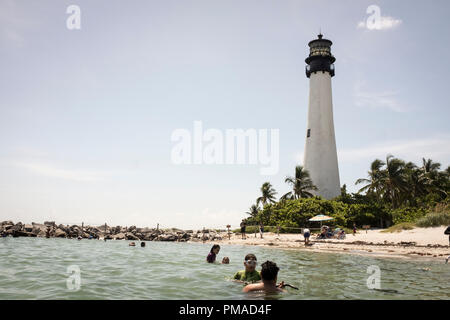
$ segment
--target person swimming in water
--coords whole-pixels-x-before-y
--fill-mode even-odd
[[[224,257],[222,260],[222,264],[229,264],[230,262],[230,261],[229,257]]]
[[[244,262],[245,270],[237,271],[233,278],[235,280],[243,282],[253,282],[260,281],[261,277],[260,273],[256,270],[257,263],[257,259],[255,255],[253,254],[247,254],[244,259]]]
[[[220,246],[218,244],[214,244],[210,251],[210,252],[207,257],[206,260],[208,263],[214,263],[216,259],[216,255],[218,254],[220,250]]]
[[[253,291],[278,292],[285,292],[284,287],[284,282],[281,282],[278,286],[276,283],[279,269],[275,262],[267,261],[262,264],[261,275],[262,282],[247,285],[243,289],[244,294],[245,293]]]

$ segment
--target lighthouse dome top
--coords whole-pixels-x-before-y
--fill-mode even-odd
[[[318,45],[318,44],[331,46],[332,45],[332,41],[323,38],[323,34],[320,33],[317,37],[318,38],[311,41],[310,41],[308,45],[311,47],[312,46],[314,46]]]
[[[317,39],[315,39],[309,42],[308,45],[310,48],[310,53],[306,60],[305,61],[309,64],[311,60],[321,57],[321,58],[325,58],[331,62],[332,64],[335,60],[335,58],[332,54],[331,51],[332,41],[328,40],[329,39],[324,39],[322,34],[319,34]]]
[[[334,76],[334,63],[336,60],[331,51],[332,41],[323,38],[323,34],[319,34],[317,39],[315,39],[309,42],[308,45],[310,49],[310,52],[308,56],[305,60],[307,64],[306,69],[306,74],[309,79],[311,74],[319,71],[328,72],[332,76]]]
[[[312,57],[320,56],[322,57],[326,57],[330,59],[332,64],[335,60],[335,59],[331,52],[332,41],[328,40],[329,39],[324,39],[322,34],[319,34],[317,39],[310,41],[308,44],[310,48],[310,52],[309,56],[307,60],[311,60]]]

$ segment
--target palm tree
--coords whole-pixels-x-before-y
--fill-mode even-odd
[[[371,167],[368,173],[368,179],[363,178],[356,181],[355,184],[366,183],[366,186],[362,187],[358,192],[358,194],[364,192],[368,195],[374,195],[379,201],[381,198],[381,192],[382,188],[381,183],[383,172],[382,168],[385,164],[382,160],[376,159],[371,163]]]
[[[422,168],[425,173],[428,173],[435,174],[439,171],[441,164],[436,162],[434,162],[430,159],[427,159],[427,161],[424,157],[422,160],[423,165]]]
[[[427,159],[423,158],[422,161],[423,165],[421,169],[422,169],[422,174],[425,181],[427,191],[431,193],[435,192],[446,198],[447,193],[444,188],[447,179],[445,171],[441,172],[439,170],[442,164],[432,161],[431,159]]]
[[[275,196],[277,193],[270,183],[268,182],[264,182],[260,190],[262,195],[258,198],[256,204],[258,207],[261,202],[263,208],[268,202],[270,203],[274,203],[275,201]]]
[[[247,211],[246,213],[250,215],[253,218],[257,216],[259,212],[259,209],[257,205],[253,204],[249,209],[248,213]]]
[[[313,194],[309,191],[319,190],[313,183],[310,177],[309,173],[304,167],[299,165],[295,167],[295,177],[290,176],[286,177],[285,182],[292,186],[293,190],[287,193],[281,197],[281,200],[290,199],[295,199],[313,197]]]
[[[410,189],[410,191],[403,194],[403,201],[409,201],[409,204],[415,206],[417,205],[417,198],[418,198],[426,194],[427,183],[426,179],[419,168],[412,162],[405,163],[406,182]]]
[[[386,160],[386,168],[382,177],[382,183],[383,191],[385,199],[391,202],[393,207],[394,208],[398,207],[399,203],[402,193],[407,191],[407,186],[405,170],[405,162],[399,159],[395,158],[391,155],[387,155]]]

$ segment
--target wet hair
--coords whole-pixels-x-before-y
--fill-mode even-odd
[[[249,260],[253,260],[257,261],[257,259],[255,255],[253,254],[247,254],[244,259],[245,261]]]
[[[216,244],[214,245],[213,245],[210,251],[212,254],[213,252],[213,250],[217,248],[221,249],[220,248],[220,245]]]
[[[279,269],[276,264],[276,263],[269,261],[267,261],[262,264],[261,274],[261,278],[264,280],[268,280],[268,281],[276,279]]]
[[[146,243],[145,242],[141,242],[141,247],[145,247]]]

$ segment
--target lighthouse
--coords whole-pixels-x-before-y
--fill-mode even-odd
[[[340,184],[335,135],[333,115],[331,79],[335,74],[334,63],[336,59],[331,52],[332,41],[323,38],[323,34],[319,34],[318,38],[309,42],[310,52],[305,61],[307,63],[306,70],[306,75],[309,79],[309,97],[307,127],[304,157],[304,167],[309,173],[314,185],[319,189],[313,193],[326,199],[330,199],[340,195]]]

